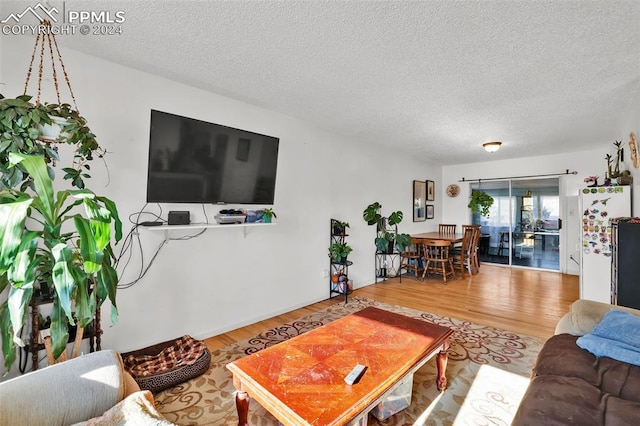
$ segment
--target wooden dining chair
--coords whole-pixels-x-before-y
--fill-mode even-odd
[[[465,229],[463,236],[462,245],[459,249],[454,250],[452,258],[454,265],[460,269],[461,276],[464,277],[465,273],[465,268],[471,276],[475,268],[474,264],[473,243],[476,233],[479,234],[479,229],[470,227]]]
[[[445,234],[455,234],[457,226],[456,224],[439,224],[439,232]]]
[[[455,279],[456,275],[454,268],[453,260],[450,254],[450,249],[451,245],[449,241],[443,240],[426,240],[424,243],[424,260],[425,264],[422,276],[422,280],[431,273],[439,274],[443,277],[443,282],[446,283],[449,276]]]
[[[419,273],[423,271],[424,267],[424,246],[421,240],[414,240],[412,245],[408,247],[407,251],[401,253],[401,270],[404,269],[408,271],[413,271],[413,275],[415,279],[419,279]]]
[[[475,230],[474,238],[472,242],[471,252],[472,254],[473,265],[476,270],[480,269],[479,252],[479,244],[481,232],[480,225],[462,225],[463,233],[467,228],[471,228]]]

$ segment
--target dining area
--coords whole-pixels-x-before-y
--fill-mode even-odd
[[[400,254],[400,270],[405,272],[405,277],[421,280],[434,276],[440,276],[443,282],[477,274],[480,268],[480,262],[478,252],[478,245],[480,238],[480,227],[476,225],[464,225],[459,229],[457,224],[439,224],[438,231],[411,234],[411,246]]]

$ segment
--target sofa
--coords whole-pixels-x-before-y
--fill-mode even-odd
[[[640,367],[604,356],[597,357],[577,344],[585,345],[577,339],[582,336],[596,334],[593,329],[603,322],[603,318],[612,310],[626,312],[640,317],[640,311],[587,300],[578,300],[571,305],[570,310],[558,323],[554,335],[543,346],[538,356],[532,372],[531,381],[511,425],[636,425],[640,420]],[[633,321],[635,327],[635,317],[630,317]],[[609,341],[603,340],[606,346]]]
[[[164,419],[155,409],[153,395],[148,391],[141,391],[137,384],[125,370],[119,353],[108,350],[91,353],[26,374],[0,383],[0,426],[19,425],[75,425],[79,424],[92,425],[150,425],[163,426],[172,424]]]

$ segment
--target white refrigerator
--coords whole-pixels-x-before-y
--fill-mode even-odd
[[[580,298],[607,303],[612,303],[611,273],[611,257],[612,253],[611,238],[611,225],[609,220],[613,218],[631,216],[631,186],[611,186],[609,187],[588,187],[580,190],[580,205],[582,213],[581,222],[581,247]]]

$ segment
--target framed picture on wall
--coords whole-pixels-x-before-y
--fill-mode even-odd
[[[427,196],[426,200],[429,201],[434,201],[435,199],[435,186],[434,181],[428,180],[426,181],[427,191]]]
[[[416,222],[425,221],[426,219],[425,203],[426,199],[426,182],[414,180],[413,183],[413,221]]]
[[[426,219],[434,219],[434,205],[426,205]]]

